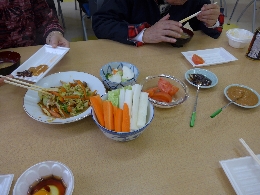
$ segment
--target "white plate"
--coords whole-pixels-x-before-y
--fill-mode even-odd
[[[238,84],[232,84],[228,86],[224,89],[224,94],[229,101],[232,101],[229,97],[227,93],[227,91],[230,87],[235,86],[236,86],[248,89],[250,90],[257,95],[258,99],[258,103],[256,105],[252,106],[244,106],[235,102],[232,103],[234,104],[241,107],[246,108],[254,108],[260,105],[260,96],[256,91],[249,87],[244,85]]]
[[[6,175],[0,175],[0,194],[3,195],[8,195],[9,193],[9,192],[12,182],[14,176],[13,174],[10,174]]]
[[[212,81],[211,85],[207,86],[202,86],[199,88],[209,88],[213,87],[218,83],[218,79],[216,75],[212,72],[205,69],[196,68],[188,70],[185,74],[185,79],[192,85],[196,87],[198,86],[194,84],[189,80],[189,74],[201,74],[203,75]]]
[[[70,71],[68,72],[62,72],[53,74],[46,77],[45,77],[38,82],[37,81],[36,85],[48,88],[52,87],[61,86],[61,85],[60,81],[69,82],[73,82],[74,79],[85,81],[93,92],[96,89],[98,94],[102,95],[106,93],[105,88],[102,82],[96,77],[87,73],[82,72]],[[90,115],[91,113],[91,107],[89,108],[84,112],[76,116],[64,119],[61,119],[49,117],[43,113],[41,109],[37,104],[40,100],[38,94],[38,92],[32,90],[28,90],[25,95],[24,100],[24,106],[23,106],[26,113],[32,118],[36,120],[44,123],[53,124],[61,124],[73,122],[80,120]]]
[[[31,184],[42,177],[51,175],[52,174],[56,176],[61,177],[65,183],[67,187],[66,190],[65,195],[72,195],[72,194],[74,187],[74,177],[72,171],[65,165],[59,162],[55,161],[46,161],[34,165],[26,170],[18,179],[14,187],[13,191],[13,195],[16,195],[27,194],[28,189]]]
[[[226,160],[220,161],[220,163],[231,184],[238,195],[259,195],[260,193],[260,167],[251,156],[247,156],[249,157],[244,157]],[[260,155],[256,155],[258,156],[259,159]]]
[[[62,47],[52,48],[53,47],[49,45],[45,45],[41,48],[33,55],[15,70],[11,73],[15,78],[17,78],[34,82],[36,82],[40,80],[42,78],[58,63],[69,50],[69,48]],[[36,67],[43,64],[48,65],[49,68],[43,73],[42,72],[39,76],[25,77],[20,77],[16,76],[17,74],[17,72],[21,72],[27,70],[31,67]]]
[[[185,57],[192,65],[194,67],[208,66],[213,65],[226,63],[237,60],[235,57],[223,48],[215,48],[213,49],[199,50],[195,51],[181,52]],[[205,62],[206,63],[202,64],[197,65],[193,63],[192,58],[192,57],[195,53],[196,54],[203,58],[203,59]]]

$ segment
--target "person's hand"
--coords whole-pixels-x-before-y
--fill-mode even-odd
[[[214,4],[206,4],[202,7],[201,11],[202,12],[197,15],[198,20],[199,20],[205,23],[206,26],[209,27],[214,26],[217,21],[220,14],[220,9],[218,5]]]
[[[65,47],[69,48],[69,43],[63,36],[61,32],[57,31],[53,31],[51,32],[50,32],[46,39],[46,43],[50,45],[54,48],[58,47],[56,46]]]
[[[0,77],[0,85],[1,87],[4,83],[4,81],[5,79]],[[7,75],[7,77],[14,78],[12,75]]]
[[[182,29],[181,30],[182,25],[181,23],[171,20],[169,20],[170,16],[168,13],[166,16],[165,16],[160,20],[152,26],[148,28],[144,31],[143,37],[142,39],[144,43],[155,43],[164,42],[175,43],[177,38],[181,37]]]

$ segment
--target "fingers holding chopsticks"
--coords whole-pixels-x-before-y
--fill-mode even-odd
[[[1,87],[4,83],[4,80],[7,78],[1,77],[0,78],[0,85]],[[7,75],[6,77],[13,78],[15,78],[11,75]]]
[[[220,7],[216,4],[206,4],[201,8],[201,12],[197,15],[197,19],[205,23],[206,26],[209,27],[214,26],[217,21],[220,14]]]
[[[144,43],[155,43],[164,42],[175,43],[177,38],[181,37],[181,33],[183,32],[181,28],[182,25],[178,22],[177,21],[169,20],[170,16],[168,13],[166,16],[165,16],[153,25],[145,30],[142,38]]]

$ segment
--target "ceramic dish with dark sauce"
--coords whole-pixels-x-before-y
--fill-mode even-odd
[[[210,79],[205,76],[201,74],[189,74],[189,79],[194,85],[209,86],[213,83],[212,82]]]
[[[185,78],[189,84],[193,85],[195,88],[201,82],[200,88],[211,88],[215,86],[218,82],[218,79],[216,75],[212,72],[208,70],[199,68],[192,68],[194,69],[189,69],[185,74]]]

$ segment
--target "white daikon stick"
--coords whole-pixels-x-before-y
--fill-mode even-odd
[[[142,86],[138,84],[135,84],[134,86],[134,90],[132,110],[130,121],[130,127],[131,131],[137,130],[138,129],[137,124],[138,111],[139,105],[139,101],[140,95],[142,88]]]
[[[124,104],[125,102],[128,106],[129,110],[129,115],[131,119],[132,104],[133,95],[133,91],[128,89],[126,89],[125,92],[125,97]]]
[[[144,92],[141,92],[140,97],[139,105],[138,114],[137,123],[137,127],[140,128],[144,127],[146,123],[146,119],[148,106],[148,93]]]
[[[120,88],[119,101],[119,108],[122,109],[123,109],[123,107],[125,99],[125,89],[124,88]]]

